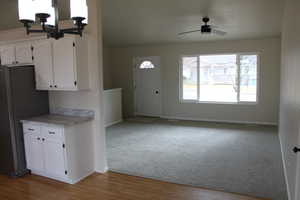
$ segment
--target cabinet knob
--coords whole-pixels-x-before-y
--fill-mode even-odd
[[[54,86],[50,85],[50,89],[51,88]]]
[[[37,140],[40,140],[40,138],[37,138]]]
[[[53,86],[56,88],[57,88],[57,85]]]
[[[43,141],[45,141],[44,137],[42,140]]]

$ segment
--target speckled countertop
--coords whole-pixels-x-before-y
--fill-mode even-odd
[[[83,117],[62,115],[50,114],[49,115],[45,115],[31,118],[27,119],[21,120],[21,122],[32,122],[45,123],[57,125],[68,126],[76,125],[82,123],[86,122],[91,121],[95,118],[91,117]]]

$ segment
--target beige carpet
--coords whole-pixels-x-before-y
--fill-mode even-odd
[[[215,123],[190,122],[151,119],[132,119],[123,123],[107,128],[107,142],[108,162],[110,170],[127,174],[151,178],[171,182],[249,195],[256,197],[262,197],[277,200],[287,200],[286,188],[284,179],[281,155],[277,131],[276,127],[240,125]]]

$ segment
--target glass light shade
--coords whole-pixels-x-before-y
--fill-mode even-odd
[[[48,21],[44,24],[48,25],[55,26],[55,17],[56,19],[55,14],[55,10],[53,6],[50,10],[49,8],[49,13],[47,13],[51,15],[50,16],[47,20]]]
[[[35,12],[35,14],[39,13],[50,14],[52,7],[52,0],[33,0],[33,4]]]
[[[35,21],[35,12],[33,4],[33,0],[18,0],[18,6],[19,20],[28,20]]]
[[[83,22],[84,24],[88,24],[88,6],[86,5],[84,10],[84,14],[85,20]]]
[[[82,17],[86,18],[87,13],[86,11],[87,3],[86,5],[86,0],[70,0],[70,6],[71,14],[71,18],[76,17]]]

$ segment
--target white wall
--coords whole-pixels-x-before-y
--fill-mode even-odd
[[[111,71],[111,67],[110,52],[108,48],[104,48],[103,51],[103,77],[104,85],[104,89],[112,89],[112,84]]]
[[[300,197],[295,197],[296,192],[296,176],[297,156],[291,150],[296,146],[299,139],[300,100],[300,94],[299,90],[300,86],[300,26],[299,22],[300,16],[300,0],[287,0],[283,25],[282,42],[282,58],[281,81],[280,126],[280,138],[282,147],[285,169],[287,179],[289,195],[289,200],[299,200]],[[300,187],[298,187],[299,192]]]
[[[187,118],[223,121],[235,121],[265,123],[277,123],[278,121],[280,66],[280,60],[281,46],[279,37],[265,39],[253,40],[225,41],[207,42],[188,44],[141,46],[125,48],[110,48],[110,54],[112,71],[113,87],[118,88],[123,88],[123,110],[125,117],[132,116],[134,112],[133,95],[133,88],[132,61],[134,56],[161,56],[161,60],[163,93],[163,115],[180,118]],[[261,72],[260,97],[258,105],[224,105],[202,104],[187,104],[179,103],[179,60],[181,55],[207,54],[230,53],[238,53],[241,52],[258,52],[261,57]]]

